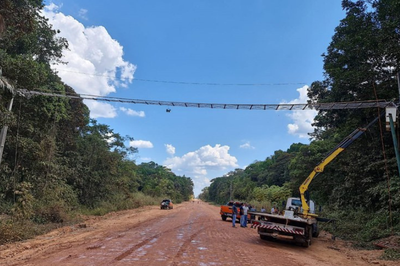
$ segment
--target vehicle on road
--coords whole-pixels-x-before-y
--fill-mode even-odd
[[[229,217],[231,220],[232,218],[232,206],[235,204],[238,209],[238,213],[236,217],[236,219],[240,221],[240,216],[241,218],[240,212],[239,210],[242,203],[240,202],[229,201],[226,205],[221,205],[220,210],[220,214],[223,221],[227,221],[225,220]],[[248,214],[248,221],[250,221],[250,214]]]
[[[164,199],[160,204],[160,208],[163,209],[173,209],[173,204],[171,199]]]

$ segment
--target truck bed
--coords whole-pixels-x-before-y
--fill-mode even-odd
[[[252,220],[252,223],[257,222],[262,223],[267,221],[270,222],[283,224],[287,225],[298,226],[304,227],[306,223],[307,224],[310,225],[314,223],[315,223],[315,218],[304,218],[297,216],[290,217],[282,215],[263,212],[256,212],[250,211],[249,214],[254,217],[256,218]]]
[[[316,223],[316,218],[305,218],[295,215],[294,216],[292,211],[286,211],[284,215],[274,214],[262,212],[249,212],[249,214],[256,218],[252,220],[252,224],[251,228],[255,228],[260,236],[261,239],[278,238],[292,241],[300,243],[307,247],[311,244],[311,240],[313,232],[313,227]]]

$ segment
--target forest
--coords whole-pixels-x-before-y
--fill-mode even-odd
[[[391,133],[385,129],[385,119],[380,119],[378,123],[370,127],[367,131],[325,168],[324,172],[315,178],[309,188],[311,198],[315,200],[322,210],[321,216],[336,220],[335,226],[327,224],[326,229],[346,239],[357,240],[365,244],[379,238],[400,234],[400,179],[395,154],[395,149]],[[371,1],[355,1],[343,0],[342,6],[346,13],[345,18],[341,20],[323,57],[324,69],[324,80],[314,81],[308,91],[309,103],[364,102],[381,100],[398,102],[399,96],[397,74],[400,70],[400,2],[391,0]],[[272,203],[280,205],[289,195],[299,196],[299,186],[332,148],[355,129],[365,126],[382,113],[385,109],[368,109],[336,110],[320,110],[314,121],[314,132],[310,133],[310,144],[293,144],[285,151],[279,150],[262,161],[256,161],[243,169],[237,169],[225,175],[211,180],[211,185],[203,190],[200,196],[203,200],[224,204],[230,199],[251,202],[260,208],[260,203],[270,207]],[[399,136],[399,129],[397,125],[395,135]]]
[[[177,203],[191,199],[193,195],[193,183],[190,177],[177,176],[169,169],[153,162],[136,164],[133,155],[139,151],[125,144],[134,137],[120,135],[107,125],[99,123],[90,117],[89,110],[80,97],[73,99],[43,96],[25,97],[17,92],[18,89],[52,92],[67,95],[77,95],[73,88],[64,83],[51,68],[51,64],[60,63],[63,49],[68,49],[68,44],[65,39],[57,37],[57,33],[40,13],[44,6],[41,0],[1,0],[0,8],[0,129],[8,129],[0,164],[0,244],[28,238],[52,227],[48,225],[66,224],[76,222],[80,214],[101,215],[109,212],[160,203],[164,197],[170,198]]]

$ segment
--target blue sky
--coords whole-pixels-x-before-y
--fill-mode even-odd
[[[133,99],[196,103],[257,104],[302,103],[307,102],[306,89],[314,81],[323,79],[323,60],[320,54],[325,53],[335,29],[345,15],[339,0],[283,0],[279,1],[265,0],[242,1],[236,0],[169,1],[161,0],[121,0],[113,2],[100,0],[55,0],[46,2],[47,7],[43,13],[70,43],[69,50],[64,52],[64,59],[68,65],[54,65],[64,82],[70,85],[79,93]],[[155,106],[117,103],[108,103],[86,100],[93,118],[111,127],[115,132],[133,137],[136,141],[126,144],[138,147],[139,151],[134,158],[137,163],[153,161],[171,168],[174,173],[193,178],[196,197],[212,178],[219,177],[237,168],[243,168],[257,160],[264,160],[276,150],[287,150],[292,143],[309,143],[307,133],[312,131],[311,124],[315,111],[281,111],[235,110]]]

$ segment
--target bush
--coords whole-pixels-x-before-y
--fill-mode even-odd
[[[394,223],[392,228],[389,220],[389,216],[387,212],[383,211],[379,213],[374,213],[363,211],[348,210],[350,211],[330,211],[328,217],[336,221],[332,223],[320,223],[321,229],[328,231],[336,236],[346,240],[358,241],[357,246],[362,247],[368,247],[370,242],[390,235],[394,231],[399,231],[399,225]],[[398,220],[397,214],[393,213],[393,222]],[[320,215],[322,218],[323,214]]]
[[[82,212],[87,215],[94,215],[99,216],[104,215],[110,212],[137,208],[149,205],[158,205],[164,197],[153,197],[144,194],[140,192],[132,193],[127,195],[125,194],[115,194],[110,200],[99,203],[95,208],[89,209],[83,209]]]
[[[380,259],[387,260],[400,260],[400,250],[398,249],[386,249],[382,255],[381,255]]]
[[[36,226],[31,222],[27,221],[19,222],[15,222],[11,220],[4,221],[0,221],[0,245],[17,241],[25,240],[26,239],[31,238],[39,234],[43,234],[45,232],[46,228],[42,226]]]
[[[64,208],[61,204],[53,203],[54,204],[40,206],[35,209],[34,214],[32,220],[37,223],[41,224],[48,223],[62,223],[68,221],[68,215]]]

